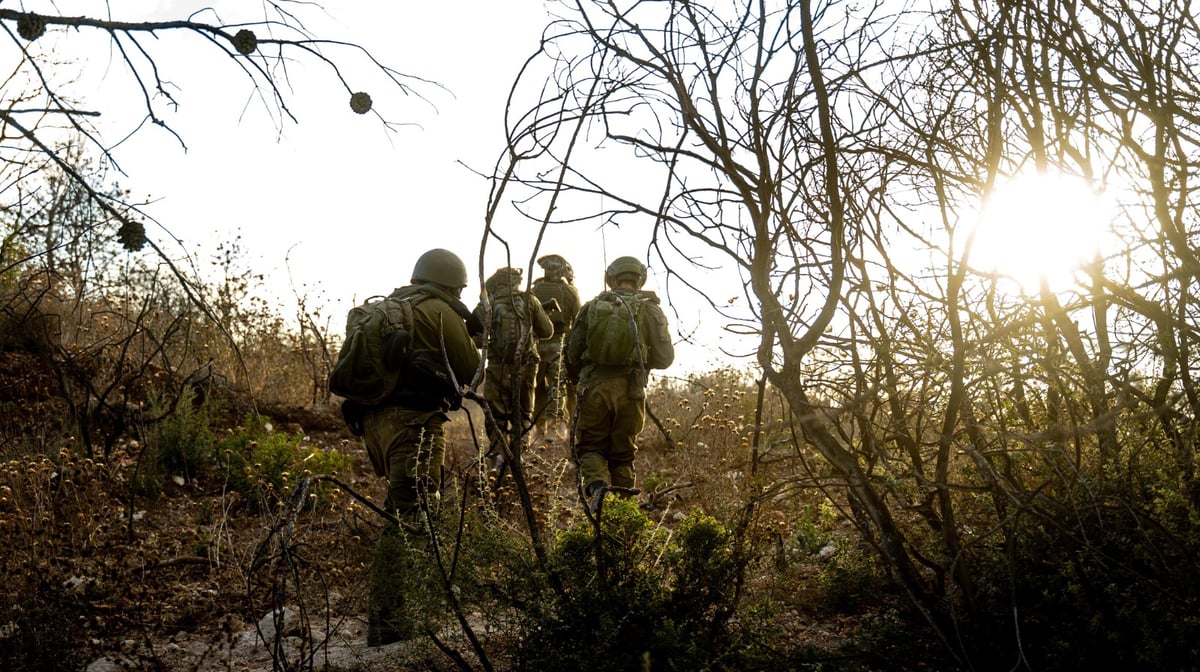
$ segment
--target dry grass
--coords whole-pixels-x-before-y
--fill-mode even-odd
[[[285,333],[271,320],[260,320],[261,328],[240,330],[236,350],[220,331],[199,321],[184,331],[168,314],[141,313],[136,319],[100,319],[76,309],[51,360],[32,354],[0,353],[0,369],[5,372],[0,420],[9,430],[0,477],[0,539],[6,583],[0,608],[0,660],[12,669],[46,664],[54,656],[75,666],[108,654],[148,670],[233,650],[238,628],[249,628],[277,605],[293,608],[320,634],[362,646],[365,591],[373,540],[383,524],[355,495],[380,502],[386,485],[372,475],[361,447],[341,427],[336,404],[321,389],[329,347]],[[652,415],[641,437],[637,468],[645,513],[668,530],[696,509],[744,530],[751,558],[741,600],[744,608],[770,614],[778,626],[773,644],[787,658],[808,647],[833,647],[857,630],[861,621],[820,606],[830,592],[821,580],[838,562],[817,558],[830,543],[848,550],[852,539],[815,481],[804,475],[802,456],[791,442],[777,398],[764,399],[762,433],[753,432],[757,398],[752,383],[729,370],[655,384],[647,399]],[[344,486],[294,512],[283,505],[300,475],[292,474],[283,491],[240,491],[214,472],[189,480],[153,470],[163,428],[180,419],[183,408],[204,409],[216,442],[246,430],[238,426],[250,412],[266,415],[274,432],[297,439],[296,450],[345,453],[353,461],[337,478]],[[471,401],[448,424],[445,502],[454,508],[464,501],[512,539],[488,542],[528,549],[528,523],[511,480],[495,493],[482,486],[478,458],[483,436],[482,414]],[[523,463],[538,532],[544,544],[584,519],[568,444],[558,438],[532,440]],[[78,410],[99,405],[136,408],[140,420],[117,428],[102,453],[80,438]],[[61,387],[55,370],[87,372],[93,387]],[[507,634],[489,631],[484,642],[501,661]],[[855,582],[871,585],[874,569],[862,563],[849,566]],[[445,655],[425,649],[424,665],[450,667]],[[461,655],[472,657],[466,642],[456,641]],[[98,397],[96,380],[114,390]],[[173,398],[185,405],[162,414]],[[265,489],[268,478],[245,479]],[[161,335],[166,348],[147,347]]]

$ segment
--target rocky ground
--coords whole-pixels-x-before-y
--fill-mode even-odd
[[[492,669],[506,669],[502,627],[492,631],[482,614],[465,612],[466,628],[449,617],[441,631],[384,647],[366,647],[366,589],[372,546],[384,522],[366,503],[382,501],[386,483],[373,475],[362,447],[344,429],[335,406],[316,408],[259,408],[275,431],[301,437],[301,448],[348,455],[353,461],[311,506],[259,508],[217,480],[167,478],[154,493],[137,486],[145,446],[132,436],[121,439],[107,455],[70,454],[48,440],[40,454],[0,452],[0,545],[11,550],[0,556],[0,567],[7,579],[0,591],[0,669],[247,671],[316,669],[370,671],[485,669],[477,650],[482,648]],[[729,488],[724,460],[703,461],[708,445],[677,446],[656,421],[648,425],[639,462],[648,486],[639,499],[649,514],[667,522]],[[534,441],[525,468],[535,507],[550,529],[563,529],[582,515],[566,445],[559,436]],[[63,413],[62,401],[45,393],[50,381],[21,375],[20,404],[0,399],[0,428],[22,432],[25,446],[38,430],[53,437],[54,415]],[[483,433],[480,414],[456,413],[448,431],[447,481],[467,486],[478,473],[474,435]],[[845,640],[858,626],[855,618],[784,613],[780,617],[793,642],[825,648]],[[515,528],[524,529],[524,521],[512,490],[500,490],[492,504]],[[0,357],[0,372],[18,381],[13,357]],[[227,421],[232,428],[247,402],[237,400]]]

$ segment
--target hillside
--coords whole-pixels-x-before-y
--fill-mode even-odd
[[[261,425],[243,422],[256,404],[225,389],[221,412],[212,414],[212,445],[284,446],[301,461],[341,465],[327,480],[308,481],[308,496],[297,510],[288,505],[304,476],[284,473],[280,493],[263,464],[244,465],[246,474],[261,470],[243,483],[208,466],[192,474],[163,472],[163,450],[172,442],[203,441],[204,432],[174,438],[163,426],[129,431],[104,455],[85,456],[75,441],[34,454],[13,454],[14,447],[67,424],[67,401],[53,394],[39,358],[29,353],[0,352],[4,386],[2,425],[27,441],[7,440],[0,480],[0,540],[10,551],[4,555],[6,622],[0,630],[0,661],[6,669],[183,670],[347,669],[352,670],[485,669],[460,626],[447,616],[430,636],[378,649],[365,647],[365,588],[375,539],[384,521],[358,498],[379,502],[385,485],[373,475],[358,442],[344,432],[335,406],[311,407],[256,405]],[[677,446],[653,424],[648,424],[640,461],[647,491],[640,501],[647,514],[669,529],[732,473],[712,472],[705,446]],[[582,519],[564,442],[552,439],[536,442],[527,455],[526,478],[547,530],[567,530]],[[782,608],[772,616],[778,650],[837,650],[861,625],[861,618],[848,614],[811,612],[802,619],[795,608]],[[509,622],[513,606],[500,599],[463,613],[493,669],[506,669],[516,629]],[[459,411],[449,427],[446,508],[476,487],[472,426],[478,431],[482,420]],[[530,561],[521,512],[510,484],[485,500],[468,496],[468,508],[506,530],[509,552],[515,542]],[[815,580],[833,544],[800,565]],[[452,535],[459,511],[443,510],[444,529]],[[770,592],[776,580],[763,575],[754,590]],[[772,553],[765,567],[781,567],[789,561]]]

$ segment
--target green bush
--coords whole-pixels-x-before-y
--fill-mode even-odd
[[[15,670],[73,671],[82,669],[87,662],[78,623],[84,611],[63,595],[57,586],[43,585],[37,601],[16,608],[4,615],[6,622],[0,625],[5,631],[0,640],[0,669]]]
[[[693,512],[673,533],[647,519],[632,499],[608,499],[605,505],[599,531],[587,519],[559,534],[550,552],[550,566],[561,587],[535,612],[529,612],[516,662],[519,670],[631,670],[753,669],[753,657],[742,630],[731,625],[741,577],[747,562],[734,537],[716,518]]]
[[[1194,528],[1186,511],[1163,511],[1145,492],[1132,499],[1125,493],[1094,499],[1089,506],[1058,518],[1027,516],[1014,525],[1008,546],[981,561],[978,582],[989,589],[980,590],[974,621],[961,625],[980,659],[1016,647],[1011,638],[997,638],[995,632],[1019,634],[1021,651],[1036,669],[1147,669],[1200,670],[1200,567],[1195,560],[1200,551],[1192,532]],[[1008,584],[1009,590],[995,589]]]
[[[825,608],[838,613],[852,613],[889,592],[890,588],[886,579],[878,569],[876,556],[854,545],[845,544],[831,556],[818,575],[817,583]]]
[[[155,425],[150,435],[146,448],[151,458],[144,467],[147,476],[164,474],[181,476],[189,482],[194,481],[215,465],[214,452],[216,441],[210,427],[210,419],[206,406],[196,407],[193,403],[193,394],[187,390],[173,411]]]
[[[257,510],[267,510],[289,494],[294,485],[303,477],[333,474],[345,469],[352,463],[352,458],[335,451],[323,451],[302,446],[302,436],[274,430],[267,417],[251,414],[237,428],[216,444],[216,461],[229,489],[239,494]],[[320,483],[309,493],[324,503],[332,490],[328,484]]]

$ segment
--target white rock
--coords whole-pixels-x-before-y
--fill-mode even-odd
[[[817,552],[817,557],[822,560],[828,560],[836,554],[838,550],[837,544],[833,541],[830,541]]]
[[[103,657],[94,661],[85,668],[86,672],[124,672],[125,668],[116,661],[106,657]]]
[[[297,632],[300,624],[299,615],[292,609],[286,607],[268,612],[259,622],[258,627],[263,642],[270,643],[275,640],[277,631],[285,636]]]

